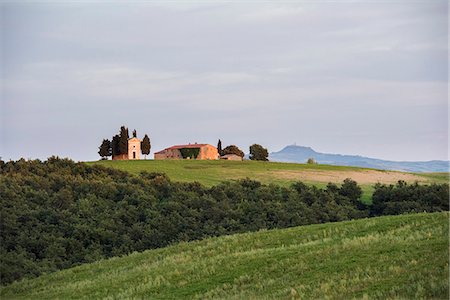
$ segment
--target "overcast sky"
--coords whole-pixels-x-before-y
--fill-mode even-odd
[[[194,142],[216,144],[220,137],[224,145],[235,144],[247,152],[250,144],[260,143],[272,152],[291,144],[309,146],[320,152],[361,155],[392,160],[422,160],[447,159],[448,111],[448,5],[446,0],[346,1],[237,2],[141,2],[125,3],[105,1],[61,3],[3,2],[0,15],[1,47],[0,156],[5,160],[23,157],[45,159],[53,154],[78,160],[97,160],[98,147],[103,138],[111,138],[124,125],[137,130],[139,138],[148,133],[152,143],[152,153],[175,144]]]

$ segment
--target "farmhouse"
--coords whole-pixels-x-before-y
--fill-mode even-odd
[[[180,145],[176,145],[165,149],[154,154],[154,160],[175,159],[186,159],[209,160],[215,160],[219,158],[219,154],[217,148],[209,144],[201,144],[193,143],[195,144]]]
[[[141,149],[141,140],[136,137],[133,137],[128,139],[128,153],[124,154],[112,155],[112,160],[138,160],[140,159]]]

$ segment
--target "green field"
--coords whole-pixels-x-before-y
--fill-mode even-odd
[[[266,184],[272,183],[282,185],[288,185],[296,181],[300,181],[320,187],[324,187],[329,182],[340,183],[348,177],[357,181],[363,190],[363,201],[370,201],[373,190],[373,185],[378,182],[385,183],[394,183],[401,179],[410,182],[417,181],[423,183],[448,183],[450,173],[409,173],[352,167],[325,165],[315,165],[288,163],[248,161],[238,162],[234,161],[156,160],[124,161],[109,161],[88,162],[88,164],[97,164],[120,169],[134,174],[138,174],[143,171],[154,172],[165,172],[172,180],[186,182],[197,181],[207,186],[212,186],[226,180],[234,180],[248,177]]]
[[[123,299],[132,298],[166,299],[181,298],[273,299],[332,298],[336,299],[365,298],[429,298],[448,299],[449,254],[448,249],[448,213],[421,213],[315,225],[234,235],[175,245],[166,248],[151,250],[89,264],[15,283],[1,289],[1,298],[50,299],[91,298]]]

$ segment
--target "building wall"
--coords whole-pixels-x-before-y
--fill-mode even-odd
[[[157,160],[162,160],[167,159],[166,154],[164,153],[154,153],[154,159]]]
[[[141,141],[137,138],[132,138],[128,140],[128,159],[131,160],[138,160],[140,159],[141,149]]]
[[[112,160],[126,160],[128,159],[128,155],[126,154],[121,154],[117,155],[114,155],[112,156]]]
[[[217,148],[211,145],[207,145],[200,148],[200,152],[197,158],[197,159],[204,160],[215,160],[219,158],[219,156]]]
[[[172,159],[182,159],[182,157],[180,151],[177,149],[166,149],[162,151],[159,152],[161,153],[156,153],[154,154],[154,158],[155,160]]]
[[[237,155],[233,154],[229,155],[226,155],[219,158],[223,160],[238,161],[242,161],[243,159],[243,158]]]
[[[169,149],[168,152],[168,158],[171,159],[182,159],[182,157],[181,152],[177,149]]]

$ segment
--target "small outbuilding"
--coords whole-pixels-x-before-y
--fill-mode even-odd
[[[222,156],[219,158],[222,160],[239,161],[241,161],[244,159],[240,156],[235,154],[227,154]]]

